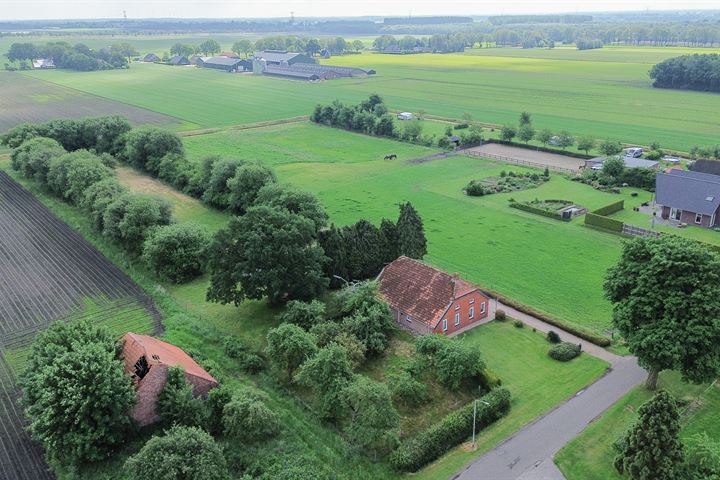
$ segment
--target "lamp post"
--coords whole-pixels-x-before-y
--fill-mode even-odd
[[[477,406],[477,402],[479,401],[488,406],[490,406],[491,405],[487,402],[483,400],[477,400],[477,398],[474,402],[473,421],[473,425],[472,444],[474,449],[476,446],[476,420]]]

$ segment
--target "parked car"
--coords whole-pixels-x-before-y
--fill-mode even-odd
[[[632,148],[628,148],[626,151],[626,156],[630,157],[637,158],[641,157],[643,153],[643,149],[638,147],[634,147]]]

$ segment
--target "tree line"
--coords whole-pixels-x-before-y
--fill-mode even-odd
[[[382,52],[389,47],[396,47],[401,51],[405,53],[411,53],[415,51],[429,51],[436,53],[463,52],[466,47],[472,47],[475,38],[465,33],[450,33],[448,34],[436,34],[426,38],[420,37],[416,37],[408,35],[398,38],[393,35],[385,34],[376,38],[373,42],[373,48],[378,51]]]
[[[660,88],[685,89],[716,92],[720,92],[720,54],[703,54],[683,55],[665,60],[653,66],[649,73],[650,78],[653,79],[653,86]]]
[[[56,67],[84,71],[90,71],[123,68],[127,68],[130,59],[139,54],[133,45],[126,43],[117,43],[105,48],[94,50],[81,43],[73,45],[63,41],[58,42],[51,42],[41,45],[36,45],[32,43],[13,43],[6,55],[11,62],[19,62],[19,69],[27,69],[32,66],[26,62],[38,59],[52,59]],[[6,64],[6,69],[14,69],[14,65]]]

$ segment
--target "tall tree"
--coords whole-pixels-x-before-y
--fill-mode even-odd
[[[519,126],[530,125],[531,125],[532,121],[531,120],[531,114],[527,112],[523,111],[520,115],[519,122]]]
[[[330,281],[330,288],[337,288],[343,285],[345,280],[349,280],[349,271],[346,258],[345,243],[339,229],[338,230],[333,223],[329,228],[320,231],[318,235],[318,241],[329,261],[325,263],[324,270],[325,274]]]
[[[518,129],[517,134],[519,139],[527,144],[531,140],[535,137],[535,131],[531,124],[527,123],[522,125]]]
[[[381,251],[383,263],[389,263],[396,259],[399,255],[399,238],[397,226],[390,219],[383,218],[380,227]]]
[[[620,261],[608,271],[604,286],[606,296],[613,304],[613,324],[625,339],[630,351],[637,356],[640,364],[649,371],[647,387],[655,390],[659,372],[666,369],[678,370],[686,380],[699,383],[715,379],[720,373],[720,281],[720,260],[699,243],[669,235],[657,238],[639,237],[625,243]]]
[[[340,418],[343,409],[342,398],[342,392],[349,384],[353,376],[352,368],[345,348],[336,343],[330,343],[329,345],[319,350],[315,356],[305,362],[297,373],[296,378],[299,384],[312,388],[316,393],[321,414],[325,419],[336,420]]]
[[[380,233],[379,229],[367,220],[359,220],[356,224],[349,226],[343,227],[341,235],[344,242],[344,250],[346,257],[348,272],[351,279],[365,279],[376,276],[382,267],[381,243]]]
[[[618,141],[614,141],[609,139],[605,139],[598,145],[598,149],[599,149],[601,153],[607,157],[616,155],[622,152],[622,144]]]
[[[536,139],[544,145],[542,146],[547,146],[547,145],[550,141],[552,139],[553,135],[552,131],[546,128],[545,128],[537,132]]]
[[[232,51],[237,54],[244,54],[247,59],[250,53],[253,53],[254,49],[253,43],[250,40],[244,39],[235,42],[232,46]]]
[[[679,479],[683,462],[683,447],[679,439],[680,425],[680,417],[675,399],[667,391],[661,390],[653,398],[640,407],[638,420],[618,443],[618,454],[615,459],[615,467],[622,474],[626,474],[631,480],[674,480]]]
[[[410,202],[407,202],[400,205],[400,212],[397,224],[399,254],[404,255],[416,259],[422,259],[427,252],[427,244],[422,219]]]
[[[510,142],[517,134],[517,129],[513,126],[508,125],[504,125],[501,129],[500,133],[501,139],[507,142]]]
[[[585,151],[586,154],[589,154],[589,151],[596,147],[596,142],[594,138],[586,135],[579,138],[577,142],[577,148],[580,150]]]
[[[207,300],[223,303],[233,302],[237,305],[247,298],[258,299],[266,297],[270,303],[279,303],[294,299],[313,299],[328,285],[323,275],[323,266],[327,259],[315,241],[315,226],[311,220],[283,209],[263,206],[249,208],[244,216],[231,219],[227,228],[218,232],[209,248],[208,257],[208,266],[211,273],[211,284],[207,293]]]
[[[236,214],[244,214],[246,210],[254,204],[259,192],[264,186],[277,182],[277,178],[274,171],[261,163],[250,163],[240,166],[236,171],[234,176],[227,181],[227,189],[229,190],[228,203],[229,209]]]
[[[220,52],[221,48],[220,44],[216,41],[212,39],[208,39],[200,44],[197,48],[206,55],[212,55]]]
[[[317,349],[314,336],[304,330],[300,327],[294,324],[284,323],[278,327],[269,331],[267,335],[267,343],[266,352],[271,362],[283,370],[287,373],[287,381],[290,382],[296,369],[316,353]]]

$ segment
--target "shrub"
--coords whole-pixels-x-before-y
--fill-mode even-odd
[[[278,434],[280,430],[280,423],[277,414],[266,406],[267,396],[261,392],[253,389],[245,388],[234,395],[231,401],[226,404],[223,410],[223,420],[224,434],[229,437],[247,443],[251,443],[270,438]]]
[[[474,402],[471,402],[448,415],[437,423],[402,443],[398,449],[389,456],[390,465],[397,471],[406,472],[413,472],[436,459],[471,435],[473,428],[473,418]],[[509,411],[511,395],[507,389],[499,388],[482,397],[477,403],[476,430],[481,431],[485,428],[504,416]]]
[[[547,334],[547,340],[551,343],[552,343],[556,344],[561,342],[561,338],[560,338],[559,334],[552,330],[549,330]]]
[[[581,346],[568,342],[562,342],[553,346],[549,351],[549,356],[554,359],[563,362],[571,360],[576,357],[580,355],[581,351]]]
[[[391,393],[394,401],[409,406],[417,406],[427,401],[428,397],[427,386],[415,378],[408,371],[404,371],[391,376],[389,383]]]
[[[310,330],[315,325],[323,321],[325,313],[325,304],[317,300],[313,300],[309,302],[305,302],[297,300],[293,300],[287,303],[287,308],[280,318],[281,322],[295,324],[306,330]]]
[[[227,480],[229,477],[227,465],[221,449],[209,434],[197,428],[179,426],[175,426],[166,431],[163,436],[153,436],[143,447],[139,452],[128,459],[124,467],[130,480],[143,480],[151,478],[164,479],[177,479],[184,478],[196,480]]]
[[[483,196],[488,193],[488,191],[485,186],[484,186],[479,182],[475,180],[471,180],[465,188],[464,190],[468,196]]]
[[[127,193],[126,188],[120,184],[116,178],[111,177],[93,184],[85,190],[84,195],[80,203],[80,207],[90,214],[94,226],[98,231],[102,231],[104,227],[103,218],[106,209],[115,199]]]
[[[254,353],[246,352],[240,358],[240,367],[245,373],[252,374],[257,374],[265,368],[265,360],[260,356]]]
[[[207,400],[207,405],[209,413],[209,420],[208,425],[211,433],[218,435],[222,433],[222,415],[225,405],[231,401],[233,392],[227,384],[223,384],[210,390]]]
[[[228,336],[223,340],[224,350],[225,354],[230,358],[236,359],[241,357],[245,352],[245,347],[240,340],[232,336]]]
[[[144,241],[142,258],[158,276],[174,283],[182,283],[202,274],[206,263],[205,252],[211,238],[207,231],[198,224],[184,223],[162,226],[152,230]]]
[[[104,234],[113,241],[123,246],[133,254],[140,254],[146,236],[153,227],[169,225],[171,217],[171,206],[163,200],[151,197],[127,194],[117,198],[108,205],[103,215]]]
[[[514,327],[518,328],[522,328],[524,327],[524,323],[523,322],[519,320],[514,320],[513,323]]]
[[[79,150],[53,159],[50,163],[47,174],[48,188],[57,196],[75,205],[79,204],[87,188],[96,183],[111,177],[115,174],[111,169],[104,165],[101,159],[94,154],[84,150]]]
[[[501,309],[497,309],[495,313],[495,320],[501,321],[505,321],[507,319],[505,311]]]
[[[168,426],[178,424],[178,425],[195,426],[201,427],[206,425],[208,419],[206,410],[202,400],[193,396],[193,387],[185,380],[185,373],[182,367],[171,367],[168,371],[167,380],[163,389],[159,394],[157,400],[157,412],[164,424]]]

